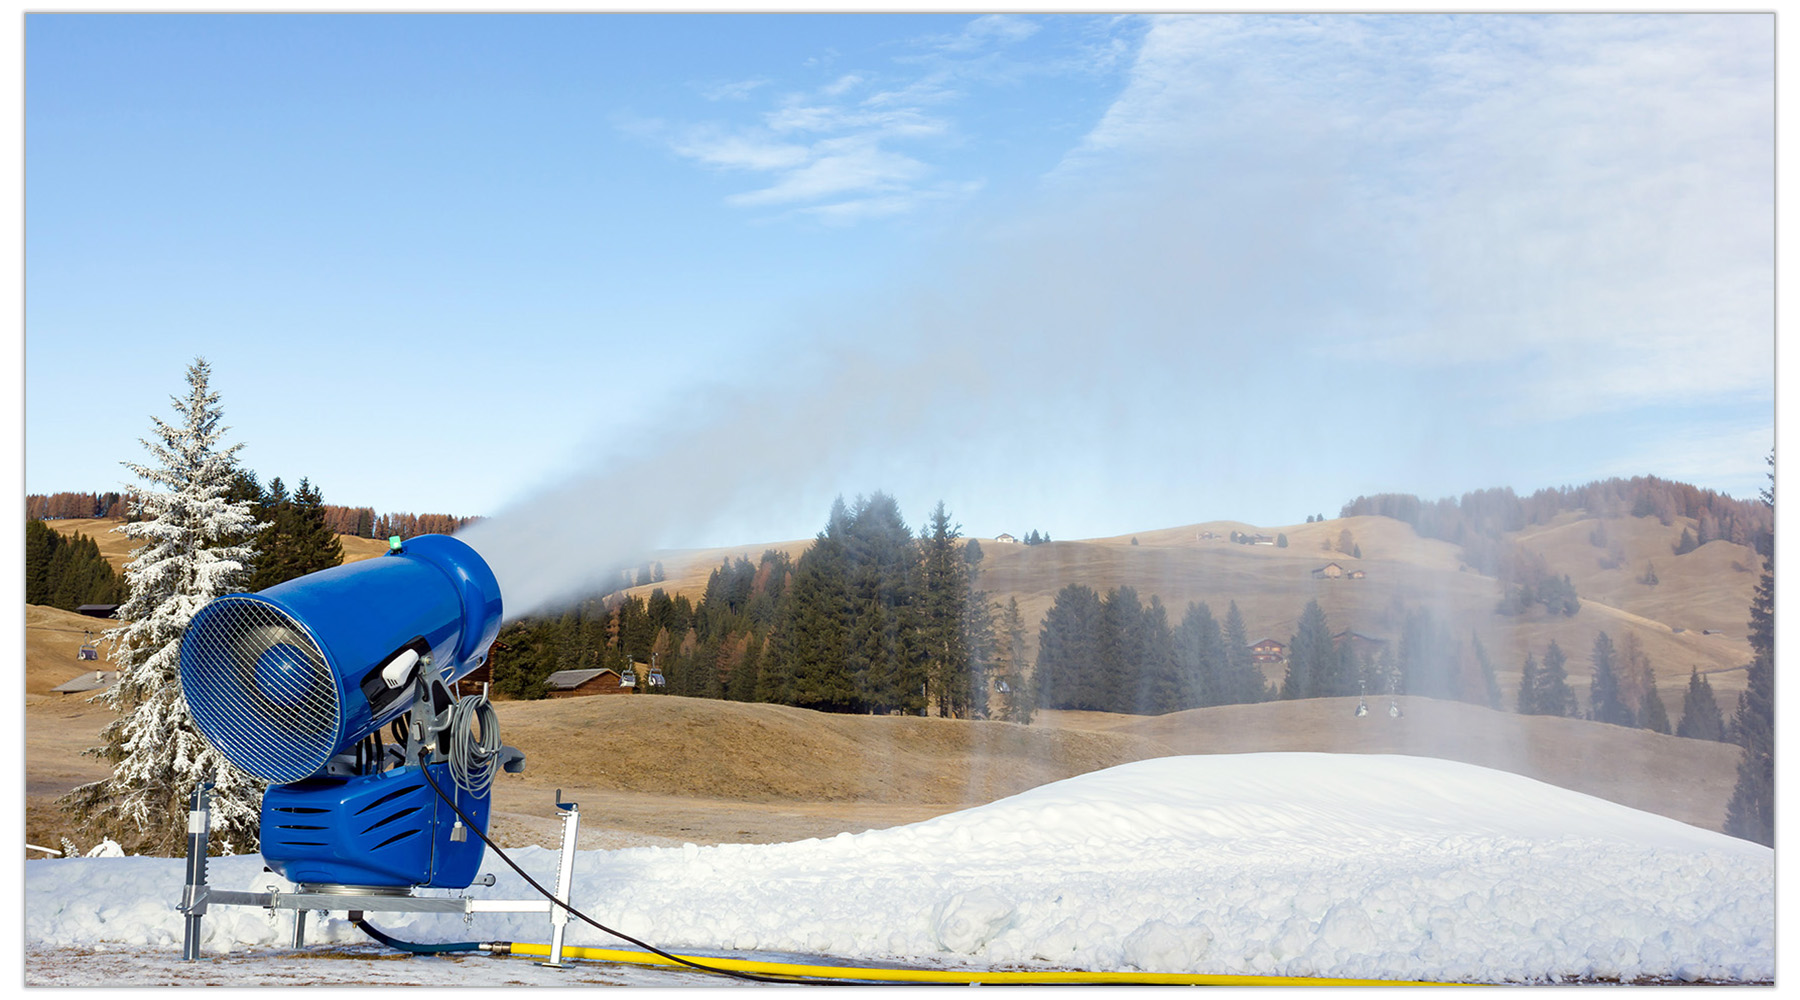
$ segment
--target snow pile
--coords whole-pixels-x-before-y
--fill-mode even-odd
[[[733,845],[584,852],[577,861],[574,903],[594,918],[665,947],[709,951],[801,953],[981,966],[1008,964],[1229,974],[1475,981],[1654,978],[1765,981],[1774,978],[1774,854],[1769,849],[1518,776],[1454,762],[1412,757],[1273,753],[1168,758],[1130,763],[910,826],[779,845]],[[182,862],[169,859],[45,859],[27,863],[26,938],[34,946],[180,945]],[[488,940],[549,941],[548,921],[541,916],[481,915],[470,925],[460,916],[393,914],[369,918],[399,936],[421,941]],[[206,952],[286,944],[291,915],[220,906],[206,916]],[[258,890],[281,883],[252,857],[214,860],[212,883],[221,888]],[[499,880],[482,898],[524,898],[532,891],[502,863],[488,859]],[[556,853],[528,847],[514,857],[542,883],[554,881]],[[312,941],[361,941],[361,934],[336,918],[317,922]],[[568,944],[613,947],[615,939],[571,921]]]

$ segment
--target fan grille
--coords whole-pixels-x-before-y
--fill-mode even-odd
[[[318,644],[298,621],[269,603],[245,597],[225,598],[213,602],[192,621],[182,641],[180,656],[182,687],[197,727],[221,754],[242,770],[273,783],[292,783],[317,773],[337,750],[340,705],[337,681]]]

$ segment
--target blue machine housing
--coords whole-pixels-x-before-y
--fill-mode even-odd
[[[470,834],[462,842],[450,839],[457,816],[427,783],[418,766],[404,766],[376,774],[347,778],[320,776],[266,790],[261,811],[261,853],[269,867],[295,883],[377,887],[430,886],[462,889],[471,883],[484,854],[481,840]],[[491,803],[490,794],[473,795],[456,787],[445,763],[428,764],[431,779],[479,829],[485,830]]]
[[[383,556],[330,568],[251,594],[228,595],[211,602],[191,619],[179,653],[183,691],[199,730],[237,767],[271,782],[290,783],[321,773],[334,755],[352,746],[410,708],[410,686],[390,689],[380,678],[380,669],[408,648],[418,653],[431,675],[451,684],[482,664],[501,623],[502,607],[498,583],[485,561],[469,545],[447,535],[422,535]]]

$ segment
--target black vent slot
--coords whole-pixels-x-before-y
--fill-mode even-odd
[[[409,787],[400,789],[387,794],[358,810],[357,814],[361,815],[391,802],[400,797],[417,793],[423,786],[418,783]]]
[[[395,835],[375,846],[374,850],[379,850],[419,833],[420,831],[415,828]]]
[[[421,807],[413,806],[392,814],[376,822],[363,830],[362,833],[366,835],[387,824],[407,817],[419,811]]]

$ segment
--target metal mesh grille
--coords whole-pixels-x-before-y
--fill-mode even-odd
[[[215,601],[195,617],[183,639],[180,654],[182,687],[199,731],[233,764],[256,776],[278,783],[294,782],[320,771],[334,752],[340,723],[337,681],[318,646],[300,623],[274,606],[251,598],[225,598]]]

